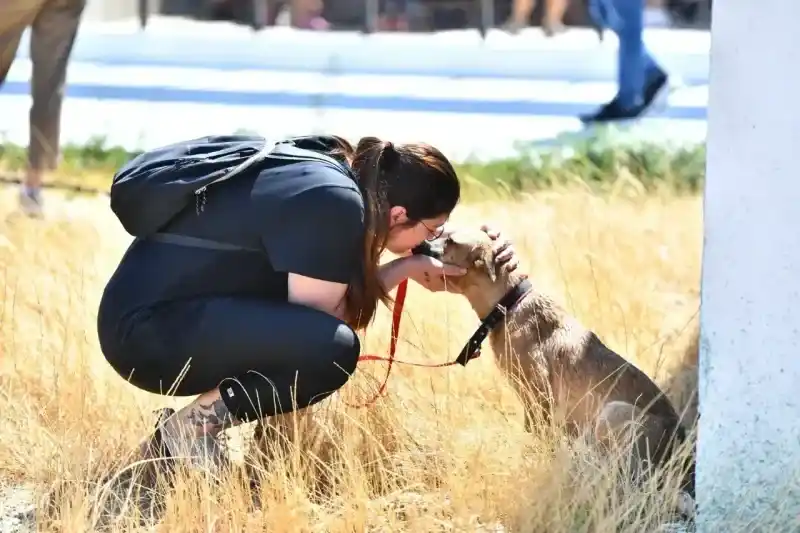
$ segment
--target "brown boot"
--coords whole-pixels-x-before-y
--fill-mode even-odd
[[[171,483],[176,465],[180,461],[194,469],[204,470],[218,480],[220,475],[224,473],[229,464],[226,447],[223,442],[224,434],[215,435],[187,436],[182,434],[182,428],[173,424],[175,411],[171,409],[162,409],[156,428],[149,438],[140,445],[136,459],[139,464],[140,481],[143,486],[154,487],[161,477]]]
[[[167,419],[175,414],[175,410],[171,408],[165,408],[160,410],[159,416],[155,426],[155,430],[145,441],[140,444],[137,455],[139,461],[143,462],[141,466],[142,481],[147,483],[148,486],[154,486],[157,480],[160,475],[166,475],[168,479],[172,475],[174,468],[174,463],[171,459],[171,455],[168,448],[165,443],[163,437],[161,427]]]
[[[119,469],[107,478],[98,494],[93,511],[93,520],[98,528],[103,529],[112,526],[113,522],[122,519],[132,511],[140,516],[143,521],[155,520],[163,511],[165,503],[163,494],[158,494],[159,481],[164,482],[164,489],[172,486],[175,465],[163,440],[160,428],[164,421],[176,412],[170,408],[161,409],[154,432],[128,456]]]

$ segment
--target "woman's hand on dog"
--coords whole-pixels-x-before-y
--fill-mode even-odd
[[[511,240],[502,238],[502,234],[500,230],[493,227],[489,224],[483,224],[480,229],[486,233],[493,241],[493,249],[495,261],[497,265],[502,267],[508,272],[513,272],[519,267],[519,260]],[[442,237],[445,238],[457,229],[449,224],[444,231]]]
[[[519,262],[516,252],[511,241],[507,239],[502,239],[500,230],[492,228],[489,224],[482,224],[481,229],[494,241],[493,250],[496,264],[503,267],[508,272],[512,272],[518,268]]]

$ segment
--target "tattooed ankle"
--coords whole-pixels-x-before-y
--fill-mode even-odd
[[[207,404],[201,403],[190,407],[186,417],[187,422],[194,428],[198,435],[207,434],[214,434],[233,426],[235,422],[231,414],[221,398]]]

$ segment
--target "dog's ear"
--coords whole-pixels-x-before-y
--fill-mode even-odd
[[[494,258],[494,254],[492,248],[489,246],[478,246],[475,251],[474,266],[485,271],[489,277],[490,280],[493,284],[497,279],[497,267]]]

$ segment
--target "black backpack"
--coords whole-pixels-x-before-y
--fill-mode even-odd
[[[222,136],[209,136],[181,142],[144,152],[126,163],[113,177],[110,193],[111,208],[127,232],[135,237],[144,238],[154,235],[187,207],[193,205],[198,215],[203,211],[209,187],[242,174],[245,170],[270,168],[305,160],[315,160],[334,167],[352,177],[350,169],[336,160],[319,152],[296,147],[291,139],[275,142],[253,135],[226,135]]]

